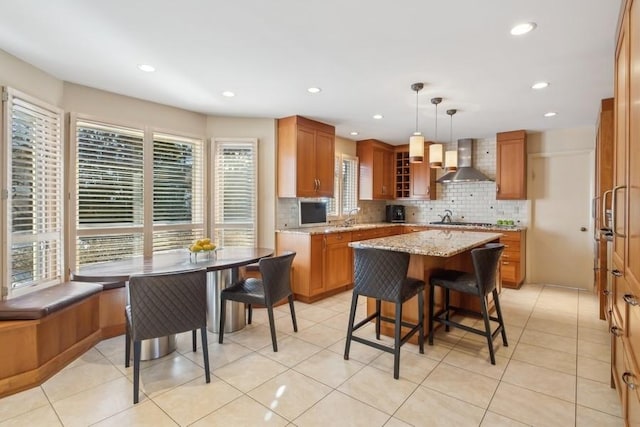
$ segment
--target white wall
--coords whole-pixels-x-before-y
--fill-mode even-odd
[[[63,82],[31,65],[1,50],[0,51],[0,85],[13,87],[13,88],[51,104],[60,107],[62,106],[63,90]]]

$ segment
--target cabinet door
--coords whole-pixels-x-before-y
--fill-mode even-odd
[[[629,81],[629,124],[628,157],[627,188],[625,192],[627,211],[623,221],[620,225],[626,225],[625,230],[627,237],[627,252],[625,256],[625,274],[631,288],[640,293],[640,0],[632,3],[629,16],[631,21],[630,32],[630,76],[634,76]]]
[[[373,148],[373,198],[382,200],[393,199],[392,187],[392,181],[393,177],[392,173],[393,153],[392,151],[379,148]]]
[[[326,246],[325,247],[325,262],[324,279],[325,290],[329,290],[348,285],[353,282],[352,250],[348,245],[351,239],[349,233],[339,233],[335,235],[329,235],[325,237]]]
[[[315,150],[316,130],[301,126],[297,126],[297,195],[300,197],[316,197],[317,180],[316,171]]]
[[[316,162],[315,166],[316,176],[318,180],[318,190],[316,193],[317,197],[333,197],[334,192],[335,142],[334,135],[320,131],[316,131],[315,156]]]
[[[422,163],[413,163],[410,165],[411,171],[410,179],[411,189],[411,198],[430,200],[434,200],[435,198],[435,174],[435,170],[430,167],[427,159]],[[428,153],[428,148],[424,150]]]
[[[324,236],[320,234],[311,236],[310,258],[309,277],[309,295],[315,295],[324,292],[323,280],[324,266],[323,260],[324,246]]]
[[[614,187],[626,185],[626,179],[627,140],[628,90],[628,78],[629,74],[628,63],[628,51],[629,43],[624,24],[616,55],[615,109],[615,122],[614,171]],[[625,239],[617,236],[614,239],[614,259],[618,262],[620,271],[624,271],[625,264],[624,260],[625,254]],[[623,233],[622,227],[624,223],[624,208],[625,202],[619,189],[616,206],[612,206],[615,212],[616,231]]]
[[[502,200],[507,199],[526,199],[526,149],[524,135],[524,131],[522,131],[522,137],[517,139],[500,140],[500,135],[498,133],[497,150],[496,189],[497,192],[496,199]]]

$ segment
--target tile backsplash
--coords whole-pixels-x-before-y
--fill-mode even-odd
[[[397,204],[406,206],[406,215],[408,223],[426,223],[439,220],[447,208],[453,212],[452,221],[487,222],[494,223],[500,219],[513,220],[516,224],[525,226],[529,225],[530,209],[530,202],[526,200],[496,200],[496,183],[488,182],[461,182],[442,184],[436,184],[437,200],[429,201],[417,200],[362,201],[358,202],[361,209],[357,219],[359,223],[378,222],[385,221],[385,204]],[[473,166],[485,174],[491,179],[495,179],[496,164],[496,144],[495,139],[475,140],[473,150]],[[298,211],[297,198],[279,198],[277,205],[277,229],[298,227]],[[446,145],[446,150],[453,150],[457,148],[455,143]],[[444,172],[438,171],[437,177],[441,176]]]

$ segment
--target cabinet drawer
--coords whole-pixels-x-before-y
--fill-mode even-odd
[[[376,238],[381,237],[385,234],[382,232],[386,229],[374,229],[354,231],[352,233],[352,241],[358,241]]]
[[[521,232],[519,231],[502,231],[503,237],[499,240],[503,241],[507,241],[516,242],[519,244],[522,239],[521,238]]]
[[[500,264],[501,281],[505,282],[514,283],[519,283],[520,273],[520,262],[516,261],[501,259]]]
[[[325,237],[325,241],[327,245],[339,243],[347,243],[351,241],[351,232],[342,232],[338,233],[331,233],[326,235]]]

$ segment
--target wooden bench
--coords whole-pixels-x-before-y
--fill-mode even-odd
[[[105,287],[100,283],[77,282],[68,282],[40,290],[9,300],[0,302],[0,397],[20,391],[40,384],[85,352],[102,339],[100,320],[101,316],[101,296]],[[117,286],[114,282],[105,286]]]

